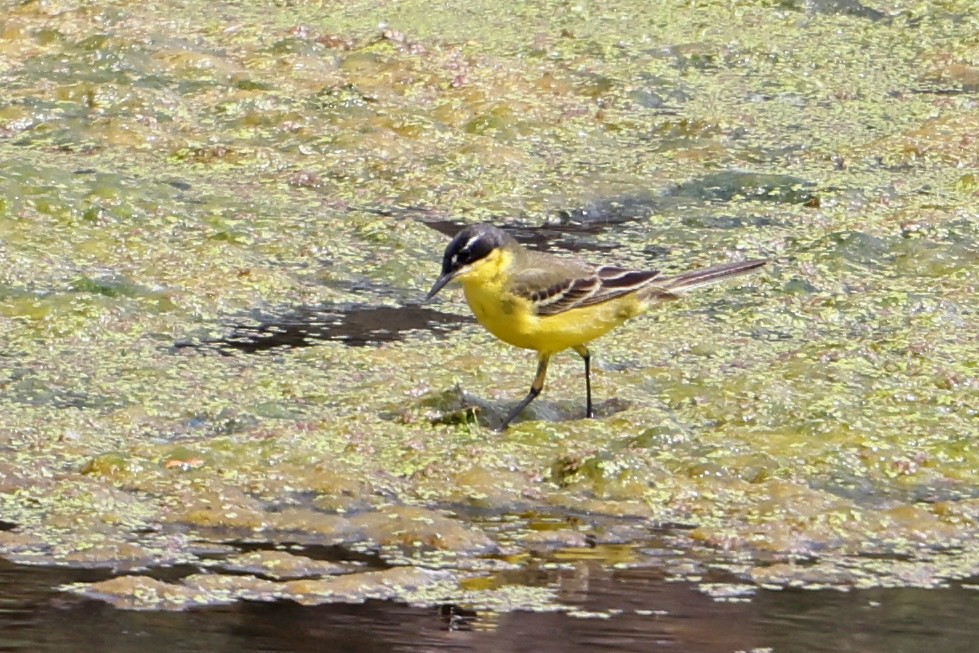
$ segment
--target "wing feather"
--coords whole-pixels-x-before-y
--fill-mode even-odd
[[[515,294],[528,300],[533,304],[538,315],[544,316],[555,315],[574,309],[602,303],[637,291],[649,285],[659,275],[660,271],[639,271],[607,266],[591,268],[583,266],[578,268],[555,271],[537,269],[523,271],[510,288]]]

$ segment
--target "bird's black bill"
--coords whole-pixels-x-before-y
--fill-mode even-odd
[[[455,275],[452,273],[447,273],[440,276],[426,296],[426,299],[430,299],[436,295],[441,289],[451,281],[452,281]]]

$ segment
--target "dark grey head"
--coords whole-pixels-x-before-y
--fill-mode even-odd
[[[443,257],[441,274],[428,294],[428,298],[432,297],[448,283],[468,270],[475,263],[485,258],[495,250],[499,249],[513,242],[512,237],[492,225],[483,223],[467,227],[458,233],[449,244],[445,250]]]

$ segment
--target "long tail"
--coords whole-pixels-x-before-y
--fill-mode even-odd
[[[734,262],[686,272],[675,276],[657,280],[650,289],[663,293],[669,295],[674,295],[719,282],[748,273],[765,265],[767,260],[753,260]]]

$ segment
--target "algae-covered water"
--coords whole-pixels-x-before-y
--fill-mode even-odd
[[[724,2],[403,2],[7,2],[0,3],[0,390],[0,555],[11,562],[100,572],[57,581],[59,589],[135,610],[175,610],[245,601],[341,604],[378,600],[424,609],[453,605],[486,630],[511,611],[611,616],[568,599],[556,575],[534,583],[536,569],[658,570],[642,582],[683,581],[716,603],[782,590],[944,588],[965,597],[979,575],[979,50],[979,19],[970,0],[803,0]],[[458,291],[423,305],[449,234],[483,219],[507,227],[528,247],[672,273],[734,259],[768,257],[763,273],[669,303],[593,345],[598,419],[585,420],[581,362],[570,353],[554,359],[543,396],[503,435],[490,430],[530,386],[533,356],[498,343],[473,322]]]

